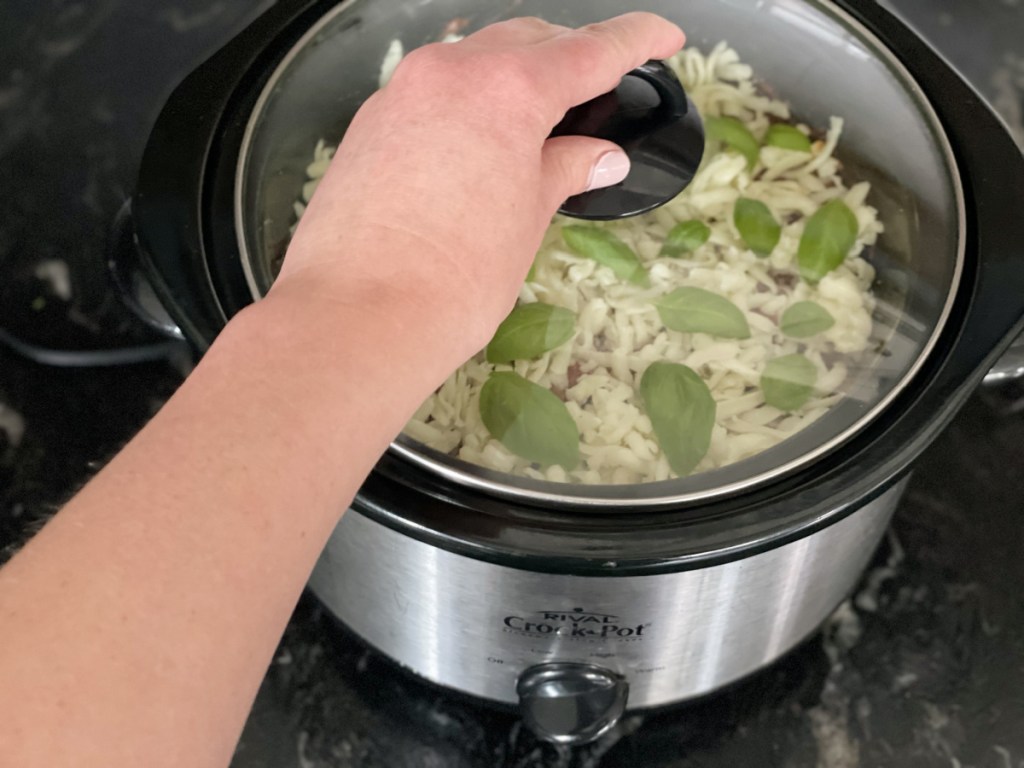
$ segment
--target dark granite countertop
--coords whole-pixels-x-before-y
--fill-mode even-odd
[[[299,605],[258,697],[234,762],[236,768],[293,768],[405,766],[602,766],[758,766],[1012,768],[1024,766],[1024,437],[1024,389],[1014,386],[979,393],[922,459],[885,543],[852,600],[843,605],[820,633],[771,668],[702,701],[626,717],[615,732],[594,746],[569,752],[538,744],[509,714],[410,678],[336,626],[308,596]],[[122,308],[106,278],[110,223],[128,195],[151,122],[175,82],[267,5],[236,0],[94,0],[78,2],[7,0],[0,11],[0,328],[41,345],[72,349],[110,348],[157,340]],[[180,382],[188,361],[102,369],[57,369],[28,362],[0,344],[0,562],[143,424]],[[890,0],[893,6],[939,47],[993,102],[1024,140],[1024,4],[1017,0]]]

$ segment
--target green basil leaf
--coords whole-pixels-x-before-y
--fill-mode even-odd
[[[761,387],[767,404],[788,412],[799,408],[811,397],[817,377],[817,370],[810,360],[799,354],[791,354],[781,357],[772,359],[767,364],[761,378]]]
[[[759,256],[764,257],[768,256],[778,243],[781,233],[781,225],[775,220],[768,207],[762,202],[741,197],[737,201],[734,208],[734,223],[742,238],[749,249]]]
[[[721,142],[742,155],[747,159],[748,167],[752,169],[758,161],[760,148],[757,140],[739,119],[732,117],[709,117],[704,120],[705,135],[709,139]]]
[[[841,264],[853,246],[859,229],[856,217],[846,204],[839,200],[832,200],[824,205],[807,220],[798,248],[798,261],[801,277],[810,282],[816,282]]]
[[[798,152],[811,153],[812,147],[809,137],[791,125],[776,123],[771,126],[765,135],[764,144]]]
[[[677,257],[685,253],[694,251],[708,240],[711,231],[706,224],[697,220],[689,220],[678,224],[670,230],[662,246],[659,256]]]
[[[729,300],[715,293],[697,287],[681,287],[661,298],[655,305],[662,320],[666,327],[673,330],[685,332],[700,332],[723,338],[746,339],[751,335],[748,323],[742,311]]]
[[[513,453],[532,462],[546,466],[559,465],[570,471],[579,463],[579,434],[576,425],[564,403],[550,391],[512,372],[493,372],[483,386],[480,395],[480,413],[484,424],[490,433]]]
[[[781,330],[786,335],[793,338],[808,338],[823,332],[832,327],[835,321],[832,315],[822,306],[812,301],[801,301],[790,306],[783,312],[780,323]]]
[[[690,474],[709,450],[716,414],[716,404],[709,389],[696,372],[681,363],[655,362],[648,367],[641,378],[640,391],[646,413],[650,419],[656,438],[672,469],[681,477]]]
[[[536,258],[531,264],[524,282],[529,283],[534,282],[536,278],[537,265]]]
[[[576,254],[596,261],[612,269],[617,276],[635,284],[644,285],[648,283],[647,272],[637,256],[629,246],[613,234],[606,230],[591,226],[579,225],[563,226],[562,233],[566,243]]]
[[[517,360],[526,360],[538,357],[545,352],[563,344],[573,336],[575,329],[575,317],[572,312],[564,308],[538,302],[516,306],[500,325],[486,349],[486,360],[491,363],[507,363]]]

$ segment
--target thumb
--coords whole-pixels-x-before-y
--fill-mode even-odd
[[[596,138],[577,136],[564,136],[549,139],[545,142],[542,153],[542,168],[544,189],[552,208],[557,207],[570,196],[594,189],[610,186],[622,181],[629,172],[630,162],[624,151],[614,143]]]

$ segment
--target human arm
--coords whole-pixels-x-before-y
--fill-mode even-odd
[[[268,298],[233,319],[194,372],[149,425],[0,572],[0,762],[21,766],[225,766],[274,646],[323,543],[372,466],[418,405],[454,368],[482,347],[511,306],[549,219],[560,200],[587,187],[596,161],[614,148],[597,140],[544,139],[567,108],[610,89],[624,72],[648,58],[670,56],[683,42],[678,29],[649,15],[634,15],[578,33],[528,20],[490,27],[460,43],[413,52],[386,89],[372,98],[355,119],[293,242],[280,277]]]

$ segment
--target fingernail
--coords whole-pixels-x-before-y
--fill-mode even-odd
[[[587,191],[611,186],[624,180],[630,171],[630,162],[626,153],[620,150],[613,150],[602,154],[592,168],[588,180]]]

